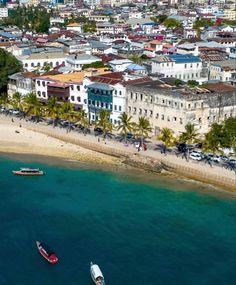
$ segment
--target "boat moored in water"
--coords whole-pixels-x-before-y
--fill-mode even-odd
[[[36,241],[36,244],[40,254],[50,263],[52,264],[56,264],[58,261],[58,259],[56,255],[46,244],[42,242]]]
[[[30,176],[39,176],[44,175],[44,172],[40,170],[37,168],[38,169],[28,168],[20,168],[20,170],[12,171],[14,175]]]
[[[105,281],[102,273],[98,265],[94,264],[91,261],[90,268],[91,277],[93,281],[96,285],[105,285]]]

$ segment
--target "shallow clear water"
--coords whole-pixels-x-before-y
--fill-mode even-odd
[[[107,285],[118,285],[199,284],[236,284],[236,203],[234,199],[220,197],[192,191],[175,191],[175,189],[167,189],[160,185],[152,186],[131,180],[122,179],[122,175],[117,175],[107,172],[84,169],[71,169],[35,163],[25,163],[1,157],[0,162],[0,244],[1,248],[0,269],[0,285],[47,285],[51,284],[64,285],[92,285],[89,270],[90,261],[98,263],[103,271]],[[49,264],[37,253],[35,240],[45,241],[55,250],[60,260],[59,264],[55,266]],[[23,166],[39,167],[46,171],[46,175],[42,177],[15,177],[10,172]]]

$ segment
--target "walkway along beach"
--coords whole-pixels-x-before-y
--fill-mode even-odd
[[[212,168],[208,165],[200,165],[191,161],[187,162],[181,158],[170,155],[165,156],[159,152],[154,150],[141,151],[139,152],[131,145],[125,145],[122,143],[109,140],[98,142],[97,138],[91,135],[84,136],[83,134],[74,132],[66,133],[66,129],[55,128],[41,124],[37,124],[14,118],[14,122],[12,122],[10,117],[6,117],[0,114],[0,152],[37,154],[47,156],[52,156],[78,160],[103,164],[107,164],[120,165],[122,162],[132,166],[159,173],[165,170],[176,173],[185,177],[215,185],[229,191],[236,192],[236,176],[234,172],[216,166]]]

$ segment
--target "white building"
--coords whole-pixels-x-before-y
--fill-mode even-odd
[[[31,71],[40,70],[44,68],[44,66],[48,64],[53,68],[62,64],[65,64],[66,54],[62,52],[44,52],[40,53],[32,53],[31,55],[17,56],[17,59],[22,62],[23,68],[28,71]]]
[[[235,59],[231,59],[231,60],[220,61],[212,62],[210,66],[210,80],[218,80],[224,82],[231,82],[232,78],[232,74],[235,74],[236,72],[236,64]]]
[[[113,71],[124,72],[122,71],[126,70],[129,65],[133,63],[131,60],[127,59],[116,59],[118,60],[113,60],[108,62],[108,64],[112,67]]]
[[[81,55],[80,54],[76,55],[70,56],[66,58],[66,64],[71,70],[76,71],[81,71],[84,64],[90,64],[98,61],[102,61],[101,59],[97,57],[92,55],[83,54]]]
[[[174,77],[183,81],[194,80],[198,81],[202,81],[203,80],[202,75],[201,73],[203,68],[201,59],[198,57],[188,54],[183,55],[181,54],[174,54],[176,55],[161,56],[155,57],[157,58],[152,59],[152,73],[157,73],[162,75],[165,77]]]
[[[0,8],[0,18],[7,18],[8,16],[8,8]]]
[[[22,96],[23,97],[30,93],[35,91],[35,89],[34,78],[35,74],[27,72],[23,73],[16,73],[10,76],[9,75],[8,86],[8,91],[7,93],[10,98],[16,93],[19,92]]]
[[[82,26],[78,23],[72,23],[68,25],[67,24],[66,30],[69,30],[74,31],[80,33],[82,33]]]

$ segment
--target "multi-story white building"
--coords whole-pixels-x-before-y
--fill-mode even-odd
[[[220,61],[212,62],[210,66],[210,80],[216,80],[224,82],[231,82],[232,78],[232,74],[235,74],[236,72],[236,64],[235,59],[231,59],[231,60]]]
[[[181,88],[173,87],[171,88],[169,84],[159,80],[140,84],[130,85],[127,88],[127,113],[132,117],[135,122],[138,122],[139,117],[143,116],[149,120],[153,130],[153,134],[158,135],[161,128],[167,127],[173,130],[178,135],[182,133],[186,124],[190,123],[194,124],[200,133],[204,133],[208,131],[211,124],[215,122],[221,122],[229,117],[235,116],[236,106],[235,96],[236,88],[232,86],[221,83],[215,84],[208,84],[208,86],[203,88],[186,88],[188,87]]]
[[[153,59],[152,60],[152,73],[157,73],[162,75],[165,77],[174,77],[183,81],[193,80],[200,81],[204,80],[202,77],[202,72],[203,68],[201,59],[199,57],[188,54],[183,55],[181,54],[176,54],[172,55],[164,56],[159,56]]]
[[[17,56],[17,59],[22,62],[23,68],[28,71],[43,70],[44,66],[48,64],[53,68],[60,65],[65,64],[66,60],[66,54],[62,52],[44,52],[40,53],[33,53],[29,55],[27,55]]]
[[[9,75],[8,86],[8,96],[11,98],[15,93],[19,92],[22,96],[23,97],[30,93],[35,91],[35,89],[34,78],[36,74],[28,72],[23,72],[25,73],[16,73],[10,76]]]
[[[8,8],[0,8],[0,19],[3,18],[7,18],[8,16]]]
[[[131,60],[127,59],[118,59],[110,61],[107,63],[112,67],[113,71],[124,72],[122,71],[126,70],[129,65],[133,63]]]

